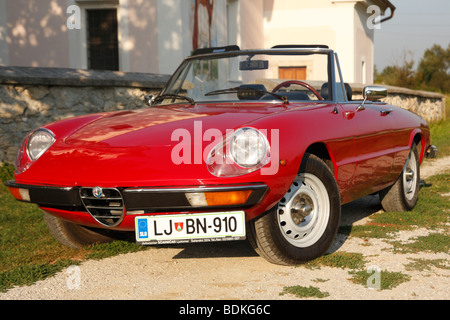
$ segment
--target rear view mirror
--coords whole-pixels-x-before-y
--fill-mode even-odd
[[[247,60],[245,61],[241,61],[239,66],[239,70],[243,71],[250,70],[264,70],[268,69],[268,60]]]

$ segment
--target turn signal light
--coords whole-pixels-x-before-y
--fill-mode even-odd
[[[216,192],[194,193],[185,193],[186,197],[190,203],[192,207],[215,206],[219,206],[236,205],[245,204],[249,197],[252,192],[251,190],[243,190],[241,191],[230,191]]]
[[[245,204],[251,193],[251,190],[247,190],[243,191],[237,191],[217,192],[213,192],[205,193],[205,199],[209,206],[233,205]]]
[[[26,189],[9,187],[8,189],[15,199],[19,200],[24,201],[30,202],[30,198],[29,191]]]

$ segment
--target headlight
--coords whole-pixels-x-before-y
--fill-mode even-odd
[[[231,177],[243,175],[258,170],[270,162],[270,145],[265,135],[260,131],[254,128],[248,127],[239,129],[229,136],[223,141],[214,147],[209,154],[207,160],[207,167],[211,174],[220,177],[224,176]]]
[[[248,168],[254,167],[258,165],[263,162],[266,157],[269,146],[267,140],[263,134],[257,130],[252,128],[242,128],[237,131],[232,137],[230,141],[230,153],[232,158],[234,162],[243,167]]]
[[[27,147],[27,152],[30,160],[35,161],[41,157],[55,141],[55,138],[53,133],[47,129],[41,128],[32,133],[28,140]]]

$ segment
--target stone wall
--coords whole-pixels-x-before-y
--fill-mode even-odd
[[[159,92],[170,76],[151,74],[65,69],[14,67],[0,67],[0,162],[4,161],[14,163],[18,147],[25,136],[34,129],[51,122],[66,118],[84,114],[127,109],[135,109],[144,107],[143,96],[147,94]],[[389,96],[383,101],[402,107],[418,114],[428,121],[437,121],[445,117],[445,97],[439,94],[394,87],[388,87]],[[362,99],[363,86],[359,84],[352,84],[353,94],[353,100]]]
[[[0,67],[0,162],[4,161],[13,163],[19,146],[23,138],[32,130],[48,123],[66,118],[84,114],[127,109],[135,109],[145,107],[143,98],[145,94],[158,93],[170,77],[166,75],[83,70],[16,67]]]
[[[445,118],[446,114],[445,109],[445,96],[441,94],[432,92],[414,90],[398,87],[383,85],[379,85],[388,89],[388,97],[384,98],[382,101],[386,102],[395,106],[397,106],[413,112],[417,114],[429,122],[437,122]],[[353,92],[353,100],[361,100],[362,98],[363,84],[351,84]]]

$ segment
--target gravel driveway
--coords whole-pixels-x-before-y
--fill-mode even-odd
[[[266,300],[298,299],[290,294],[280,295],[284,287],[297,285],[318,287],[320,291],[329,293],[328,299],[450,299],[450,270],[434,268],[426,271],[407,271],[404,266],[411,262],[410,258],[433,259],[446,259],[448,265],[449,253],[394,254],[389,244],[379,239],[366,240],[354,237],[347,238],[343,235],[339,235],[330,250],[363,254],[367,262],[366,266],[376,266],[382,270],[405,273],[411,276],[410,280],[390,290],[377,290],[349,281],[350,276],[347,269],[323,267],[319,269],[309,269],[305,267],[290,267],[273,265],[256,255],[247,241],[220,243],[198,244],[158,247],[136,253],[125,254],[98,261],[92,260],[84,262],[78,267],[66,269],[51,278],[38,282],[31,286],[14,288],[5,293],[0,293],[0,300],[9,299],[183,299],[258,299]],[[355,225],[367,223],[371,214],[381,209],[377,195],[368,197],[343,206],[342,225]],[[442,159],[428,160],[422,168],[422,177],[425,178],[438,172],[450,169],[450,157]],[[429,234],[427,229],[418,229],[411,231],[402,231],[397,234],[397,238],[405,241],[409,239]]]

